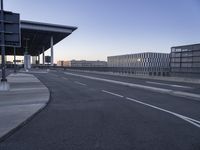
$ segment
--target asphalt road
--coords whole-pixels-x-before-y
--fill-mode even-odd
[[[51,101],[47,107],[22,128],[16,132],[6,140],[0,144],[0,149],[5,150],[78,150],[151,150],[200,150],[200,101],[150,90],[118,84],[119,82],[136,84],[159,88],[169,89],[174,91],[191,92],[198,94],[200,91],[199,85],[191,84],[182,84],[180,83],[128,78],[103,75],[97,75],[88,73],[72,72],[65,73],[61,71],[53,71],[48,73],[34,74],[51,90]],[[87,78],[84,76],[94,77],[102,80]],[[119,81],[115,83],[109,82],[110,80]]]

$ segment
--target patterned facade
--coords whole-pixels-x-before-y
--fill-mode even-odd
[[[145,53],[131,54],[115,56],[111,56],[107,58],[108,63],[108,67],[122,67],[131,70],[131,73],[136,74],[158,75],[165,75],[169,73],[169,67],[170,59],[170,55],[166,53],[155,53],[147,52]]]

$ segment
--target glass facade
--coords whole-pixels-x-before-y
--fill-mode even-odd
[[[154,53],[148,52],[146,53],[131,54],[125,55],[115,56],[111,56],[107,58],[108,63],[108,67],[116,67],[121,68],[119,67],[126,68],[127,68],[128,72],[130,72],[134,74],[148,74],[148,75],[152,74],[156,75],[160,74],[167,74],[167,73],[169,70],[169,64],[170,58],[169,54],[165,53]]]
[[[177,76],[184,76],[199,77],[200,75],[200,44],[197,44],[193,45],[189,45],[174,47],[171,48],[170,62],[170,66],[171,74]]]

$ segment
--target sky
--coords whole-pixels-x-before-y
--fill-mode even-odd
[[[14,12],[19,13],[21,20],[27,20],[51,23],[74,26],[78,27],[78,29],[54,47],[55,51],[55,62],[59,60],[70,60],[74,59],[79,60],[106,60],[107,56],[147,52],[160,52],[169,53],[172,46],[200,43],[200,0],[31,0],[4,0],[4,9]],[[44,54],[46,55],[50,54],[49,50]]]

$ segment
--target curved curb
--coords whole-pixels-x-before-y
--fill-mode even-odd
[[[24,127],[26,125],[32,120],[35,119],[33,118],[37,116],[36,115],[43,111],[50,102],[51,98],[51,93],[49,89],[40,81],[47,89],[48,91],[48,99],[46,103],[45,102],[44,106],[39,109],[34,113],[30,116],[15,127],[13,128],[4,135],[0,137],[0,144],[3,142],[15,133],[20,129]],[[37,79],[39,80],[38,77]]]

